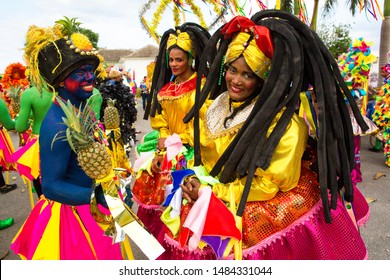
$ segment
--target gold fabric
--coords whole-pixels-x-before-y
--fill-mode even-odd
[[[176,45],[185,51],[188,52],[192,51],[193,58],[195,55],[192,45],[192,41],[188,33],[187,32],[183,32],[177,31],[178,34],[177,35],[173,34],[170,34],[167,42],[167,46],[166,48],[168,49],[173,46]]]
[[[302,166],[301,173],[297,187],[288,192],[278,192],[275,197],[267,201],[257,201],[247,202],[242,219],[243,225],[242,229],[243,239],[243,247],[247,248],[257,244],[272,234],[284,229],[310,210],[320,200],[320,191],[319,184],[317,180],[317,174],[306,167]]]
[[[162,108],[162,113],[150,118],[151,126],[152,128],[160,133],[159,137],[164,138],[175,133],[179,135],[183,143],[188,145],[190,136],[187,128],[188,124],[183,123],[183,119],[193,106],[195,101],[195,89],[196,73],[189,78],[189,80],[181,84],[177,84],[173,82],[170,83],[161,90],[158,95],[158,101]],[[202,86],[206,80],[202,79]],[[187,85],[188,82],[191,85]]]
[[[226,53],[226,63],[230,63],[237,59],[242,54],[246,62],[253,72],[259,77],[263,79],[267,78],[269,68],[271,64],[271,59],[266,56],[258,47],[254,39],[250,41],[249,45],[246,48],[245,45],[249,38],[250,34],[244,32],[240,32],[231,42]]]
[[[279,190],[284,192],[293,189],[297,184],[300,176],[301,164],[301,159],[306,146],[308,130],[305,122],[301,117],[294,115],[288,126],[277,147],[272,158],[270,166],[265,170],[258,168],[255,175],[249,195],[248,201],[263,201],[271,199],[276,195]],[[228,103],[228,93],[224,92],[212,104],[207,102],[200,112],[200,126],[202,132],[200,136],[202,161],[207,171],[210,172],[217,161],[234,138],[252,109],[254,102],[246,109],[237,114],[234,122],[228,122],[227,128],[223,128],[223,122],[226,117],[230,115]],[[222,200],[229,202],[229,189],[232,188],[237,204],[241,196],[247,178],[245,177],[227,184],[217,184],[213,186],[213,192]],[[275,118],[268,131],[267,136],[271,133],[280,117],[282,112],[280,112]],[[242,103],[233,103],[233,108],[238,106]]]
[[[133,173],[133,169],[132,169],[130,161],[126,154],[126,153],[121,135],[120,129],[119,128],[110,130],[110,131],[114,132],[108,136],[108,141],[111,143],[109,151],[111,156],[114,161],[115,167],[118,167],[123,168],[132,173]]]

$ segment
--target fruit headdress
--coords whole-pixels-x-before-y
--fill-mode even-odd
[[[70,19],[64,16],[65,19],[56,21],[54,27],[42,28],[31,25],[26,35],[26,44],[24,57],[28,66],[30,78],[33,84],[39,88],[46,84],[51,87],[53,91],[57,89],[60,82],[62,80],[74,70],[83,64],[87,63],[93,65],[96,69],[103,59],[98,56],[98,52],[93,46],[89,39],[85,35],[78,32],[80,23],[74,18]]]

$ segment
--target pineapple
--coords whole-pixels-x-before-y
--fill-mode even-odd
[[[73,48],[74,48],[76,52],[85,53],[96,51],[89,39],[88,37],[83,34],[79,32],[81,23],[75,20],[78,18],[71,18],[71,19],[65,16],[63,17],[66,19],[58,20],[57,19],[56,24],[62,25],[62,32],[67,40],[68,44],[70,44],[72,49]]]
[[[120,122],[119,118],[119,114],[118,110],[115,106],[115,104],[116,100],[108,99],[107,102],[107,106],[104,110],[104,122],[106,129],[115,129],[119,128]]]
[[[15,114],[19,114],[20,108],[20,100],[22,88],[21,86],[11,86],[8,92],[8,95],[11,100],[11,103],[12,109]]]
[[[69,37],[71,44],[73,44],[76,48],[76,52],[83,51],[91,51],[93,50],[93,46],[88,37],[83,34],[79,33],[74,33]]]
[[[52,144],[59,139],[63,139],[63,141],[68,141],[71,148],[77,155],[78,163],[87,175],[94,180],[101,179],[107,176],[112,171],[112,162],[111,157],[105,145],[99,142],[96,142],[94,135],[98,126],[98,122],[94,116],[93,110],[89,106],[85,106],[81,111],[81,108],[76,109],[68,99],[67,104],[58,97],[56,99],[66,116],[62,118],[67,127],[66,131],[61,131],[57,133],[53,139]],[[61,133],[65,133],[65,135],[59,136]]]

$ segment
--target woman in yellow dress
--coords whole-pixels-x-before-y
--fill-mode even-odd
[[[160,207],[164,200],[163,193],[160,189],[170,182],[169,170],[186,168],[192,158],[193,150],[189,145],[189,136],[187,128],[188,124],[183,122],[184,117],[194,105],[197,75],[201,55],[210,36],[206,29],[197,24],[189,22],[172,29],[167,30],[162,36],[158,55],[154,69],[151,88],[145,114],[145,119],[150,118],[151,127],[154,131],[145,136],[143,143],[137,146],[139,157],[134,165],[134,169],[138,172],[136,181],[133,188],[133,196],[140,206],[137,214],[151,232],[156,236],[164,234],[159,217],[161,213]],[[167,150],[177,148],[175,155],[172,159],[167,159]],[[171,147],[166,147],[169,141]],[[171,139],[166,142],[167,138]]]
[[[161,216],[169,229],[164,238],[163,245],[167,250],[163,257],[167,259],[214,259],[218,258],[239,259],[367,259],[367,251],[357,227],[368,218],[368,208],[363,196],[351,184],[350,169],[354,162],[353,137],[350,118],[343,97],[344,92],[349,99],[357,120],[363,129],[367,128],[347,87],[342,79],[335,62],[318,37],[306,26],[292,15],[278,10],[266,10],[256,14],[250,19],[240,16],[236,17],[216,31],[205,49],[204,55],[218,45],[218,51],[200,61],[211,68],[207,80],[198,97],[199,102],[185,120],[193,116],[194,134],[195,165],[191,174],[180,171],[172,172],[174,186],[178,186],[171,203]],[[299,93],[306,90],[311,84],[319,107],[317,138],[308,137],[309,126],[295,113],[300,104]],[[355,215],[352,220],[347,209],[352,207]],[[332,110],[332,120],[324,111]]]

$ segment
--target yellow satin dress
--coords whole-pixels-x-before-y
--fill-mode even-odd
[[[159,131],[159,138],[165,138],[175,133],[179,135],[183,144],[188,144],[190,140],[190,137],[188,129],[188,124],[183,123],[183,119],[190,110],[194,104],[195,100],[196,82],[197,77],[196,72],[185,82],[180,84],[173,82],[169,83],[162,88],[158,94],[157,99],[162,108],[162,113],[150,118],[151,126],[153,129]],[[202,84],[205,80],[204,78]]]
[[[308,136],[308,128],[303,118],[294,114],[285,132],[276,148],[269,166],[266,170],[257,169],[251,187],[242,219],[243,248],[252,246],[274,233],[286,227],[312,208],[319,199],[319,187],[316,174],[307,167],[311,164],[301,160],[306,147]],[[202,163],[206,171],[210,172],[243,125],[253,108],[255,101],[241,111],[224,127],[223,123],[226,117],[230,115],[231,111],[243,103],[232,102],[230,110],[228,93],[226,91],[215,100],[210,100],[203,107],[200,113],[200,142]],[[234,213],[239,202],[246,182],[246,176],[225,184],[217,183],[212,186],[212,190],[217,197],[226,202]],[[267,136],[272,132],[282,114],[281,111],[273,121],[268,131]]]

